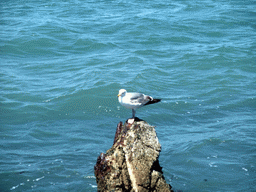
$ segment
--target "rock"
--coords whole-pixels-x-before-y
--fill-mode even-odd
[[[158,158],[161,150],[161,146],[156,135],[155,128],[144,121],[139,121],[139,119],[135,119],[135,121],[127,121],[123,126],[121,121],[117,127],[113,146],[105,154],[103,153],[98,157],[97,162],[94,168],[98,190],[99,192],[108,191],[127,191],[142,192],[151,191],[158,192],[156,191],[167,192],[172,191],[170,185],[166,183],[163,174],[162,169],[159,164]],[[131,124],[127,122],[133,122]]]

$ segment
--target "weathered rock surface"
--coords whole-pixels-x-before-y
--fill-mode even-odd
[[[98,191],[102,192],[105,191],[124,191],[145,192],[143,191],[166,192],[171,191],[171,186],[167,184],[163,176],[162,169],[159,164],[158,158],[161,150],[161,146],[156,135],[155,128],[144,121],[135,121],[134,123],[130,124],[126,122],[123,126],[121,121],[117,127],[116,133],[113,146],[104,154],[103,152],[98,158],[94,168],[97,183]]]

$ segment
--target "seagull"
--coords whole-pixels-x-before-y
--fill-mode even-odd
[[[119,91],[118,98],[119,103],[123,106],[129,109],[132,109],[132,118],[135,118],[136,109],[142,107],[146,105],[157,103],[161,101],[161,99],[155,99],[150,96],[142,94],[143,93],[138,93],[128,92],[124,89],[120,89]]]

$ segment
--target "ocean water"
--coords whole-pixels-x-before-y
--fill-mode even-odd
[[[112,146],[118,121],[124,121],[132,115],[131,111],[120,106],[117,99],[118,90],[122,88],[135,92],[140,92],[162,99],[161,103],[138,109],[136,115],[140,118],[155,126],[162,150],[159,158],[166,181],[172,185],[175,191],[256,191],[256,30],[256,1],[204,0],[144,1],[140,0],[120,1],[93,0],[89,1],[75,0],[35,1],[31,0],[12,1],[6,0],[0,2],[0,155],[0,191],[98,191],[94,174],[94,166],[100,153],[105,152]]]

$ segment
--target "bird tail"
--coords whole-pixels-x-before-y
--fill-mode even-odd
[[[150,101],[145,104],[146,105],[157,103],[161,101],[161,99],[155,99],[151,98]]]

